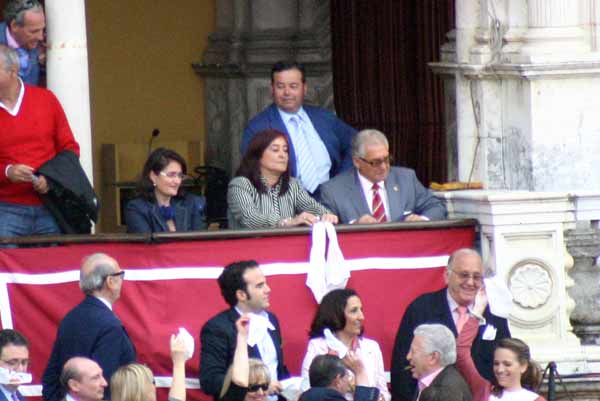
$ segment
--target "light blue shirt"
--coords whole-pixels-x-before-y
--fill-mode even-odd
[[[302,179],[302,173],[298,159],[303,158],[307,158],[311,160],[317,175],[316,181],[320,184],[329,180],[329,173],[331,168],[332,162],[326,147],[313,125],[306,111],[301,107],[296,114],[288,113],[278,108],[280,114],[293,145],[296,156],[296,164],[298,168],[297,177],[304,187],[310,192],[314,192],[315,188],[308,188],[306,184]],[[300,139],[298,135],[305,134],[309,148],[309,154],[298,154],[300,147],[296,145]],[[297,117],[300,123],[300,129],[296,130],[293,124],[289,121],[293,116]]]
[[[16,390],[14,393],[8,390],[4,385],[0,385],[0,389],[4,395],[6,399],[6,400],[11,401],[13,400],[11,395],[17,392]]]

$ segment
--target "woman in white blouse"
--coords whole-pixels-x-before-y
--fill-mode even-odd
[[[363,337],[363,327],[364,317],[361,301],[357,293],[352,288],[333,290],[324,296],[312,322],[309,335],[310,339],[302,365],[303,391],[309,387],[309,378],[308,374],[310,365],[315,356],[325,354],[335,354],[341,357],[340,353],[352,349],[362,360],[369,378],[369,386],[376,387],[380,390],[380,401],[388,401],[392,398],[388,389],[381,350],[376,341]],[[347,394],[346,399],[352,399],[351,394]]]
[[[234,179],[229,183],[227,197],[229,212],[229,222],[230,228],[253,228],[286,227],[306,225],[311,225],[320,220],[338,223],[338,218],[310,196],[295,178],[290,176],[289,163],[288,142],[284,133],[271,129],[257,133],[250,143]]]

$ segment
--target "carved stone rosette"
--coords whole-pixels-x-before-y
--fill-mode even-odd
[[[541,327],[547,325],[555,318],[558,305],[552,300],[557,291],[557,277],[551,266],[542,260],[534,259],[524,259],[513,265],[508,274],[508,287],[512,294],[514,303],[510,321],[523,328],[532,328]]]

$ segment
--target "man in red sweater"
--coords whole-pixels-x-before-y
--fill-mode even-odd
[[[49,188],[45,177],[36,173],[39,167],[62,151],[70,150],[79,155],[79,145],[75,140],[62,107],[54,95],[49,90],[25,84],[19,77],[19,60],[17,52],[4,45],[0,45],[0,222],[0,237],[61,233],[60,229],[51,214],[42,204],[39,194],[45,194]]]

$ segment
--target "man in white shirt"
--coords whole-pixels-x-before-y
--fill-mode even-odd
[[[10,372],[24,373],[28,371],[29,365],[29,358],[28,341],[23,335],[16,331],[11,329],[0,330],[0,367],[6,369]],[[24,401],[23,396],[18,392],[19,382],[12,384],[0,384],[0,401]]]
[[[66,362],[62,370],[60,378],[61,383],[66,393],[64,401],[103,401],[104,391],[108,384],[103,375],[102,368],[93,360],[83,357],[73,357]]]
[[[418,382],[417,394],[413,399],[418,401],[429,391],[435,388],[440,394],[444,394],[444,399],[448,401],[472,401],[472,395],[468,385],[458,371],[453,365],[456,360],[456,344],[454,334],[445,326],[441,324],[424,324],[417,327],[414,332],[414,336],[407,357],[412,375]]]
[[[269,297],[271,291],[269,287],[265,276],[255,260],[233,262],[225,267],[218,280],[223,297],[230,307],[209,320],[202,328],[200,336],[201,349],[200,364],[200,383],[203,391],[218,400],[222,388],[225,375],[233,360],[237,336],[236,322],[242,314],[250,314],[251,323],[254,315],[262,316],[268,334],[261,337],[254,346],[248,346],[249,357],[261,359],[269,368],[271,379],[268,391],[270,395],[270,400],[277,400],[277,395],[281,390],[280,380],[288,377],[289,373],[283,362],[282,341],[278,320],[274,314],[265,310],[270,306]]]
[[[446,218],[446,209],[442,201],[438,199],[417,180],[414,170],[402,167],[391,167],[388,141],[384,134],[374,129],[368,129],[359,132],[352,140],[352,160],[354,168],[335,177],[321,186],[318,200],[338,217],[340,223],[372,224],[386,222],[430,220]]]

